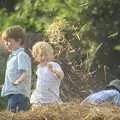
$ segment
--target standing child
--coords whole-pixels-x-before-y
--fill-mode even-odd
[[[29,56],[28,56],[24,50],[24,48],[25,32],[23,28],[18,25],[7,28],[2,34],[2,38],[4,42],[6,47],[11,54],[9,55],[6,68],[5,81],[1,92],[1,96],[6,96],[7,98],[7,102],[8,102],[7,106],[7,110],[13,112],[23,111],[27,110],[28,106],[29,99],[31,90],[31,60]]]
[[[37,67],[37,73],[36,71],[37,76],[37,80],[36,87],[34,91],[31,96],[30,103],[31,103],[33,108],[39,106],[49,104],[58,103],[60,102],[59,91],[60,84],[62,79],[63,79],[64,75],[64,74],[59,64],[55,62],[52,61],[54,57],[53,52],[53,48],[46,42],[39,42],[35,44],[32,49],[32,53],[35,60],[39,63]]]

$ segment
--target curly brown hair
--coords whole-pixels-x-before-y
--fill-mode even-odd
[[[17,41],[21,40],[21,43],[19,44],[23,45],[24,44],[25,36],[26,36],[25,31],[20,25],[16,25],[9,27],[5,30],[3,31],[2,35],[2,39],[5,40],[10,39],[14,39],[17,43]]]

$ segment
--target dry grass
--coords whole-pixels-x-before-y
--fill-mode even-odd
[[[35,109],[34,111],[30,110],[27,112],[22,112],[14,114],[6,112],[0,112],[0,120],[120,120],[120,109],[116,107],[109,104],[97,105],[83,105],[85,106],[78,104],[80,103],[64,103],[66,104],[56,105],[46,106]]]

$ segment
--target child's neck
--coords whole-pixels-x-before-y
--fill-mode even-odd
[[[48,63],[48,61],[45,61],[39,64],[42,66],[46,66]]]
[[[14,46],[16,47],[12,50],[15,51],[20,48],[23,48],[23,46],[21,45],[17,46]]]

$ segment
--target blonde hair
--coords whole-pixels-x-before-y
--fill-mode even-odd
[[[18,25],[14,25],[14,26],[9,27],[4,31],[3,31],[2,35],[2,39],[5,40],[10,39],[14,39],[17,43],[17,41],[21,40],[21,45],[25,44],[24,43],[25,37],[25,31],[22,27]]]
[[[36,59],[41,57],[43,60],[43,61],[47,59],[47,60],[51,60],[52,58],[49,56],[53,56],[54,52],[54,51],[51,45],[46,42],[41,41],[34,44],[36,45],[33,45],[32,50],[32,54],[36,61],[38,60]]]

